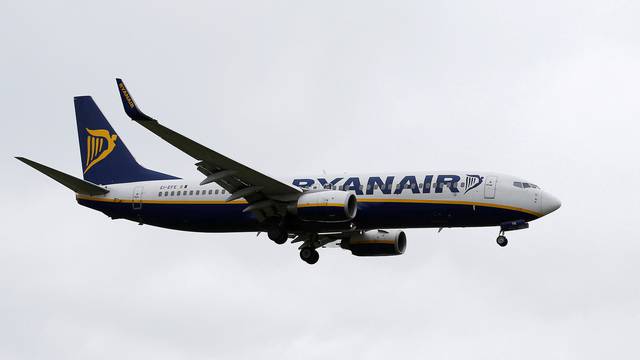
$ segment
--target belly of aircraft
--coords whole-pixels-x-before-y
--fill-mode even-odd
[[[356,218],[352,221],[357,229],[392,228],[422,228],[494,226],[506,221],[522,220],[529,221],[537,217],[518,210],[492,206],[420,202],[359,202]],[[260,231],[266,228],[265,223],[260,223],[251,212],[241,212],[247,204],[142,204],[137,206],[129,201],[111,202],[77,199],[80,204],[102,212],[115,219],[126,219],[140,223],[166,228],[189,231],[212,232],[229,232]],[[322,223],[301,221],[292,217],[288,220],[288,228],[292,231],[303,231],[323,232],[342,231],[350,229],[350,223]]]

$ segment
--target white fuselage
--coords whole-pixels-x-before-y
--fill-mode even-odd
[[[328,176],[300,177],[282,180],[306,191],[343,190],[355,194],[358,202],[358,212],[354,222],[358,228],[372,228],[484,226],[498,225],[505,221],[521,220],[530,221],[550,213],[561,205],[558,200],[535,185],[520,178],[495,173],[447,171],[431,173],[424,172],[379,174],[345,174]],[[77,196],[79,203],[99,210],[115,218],[125,218],[157,226],[196,231],[254,231],[261,227],[249,214],[241,212],[248,204],[242,199],[227,201],[230,194],[217,184],[198,185],[201,182],[177,179],[106,185],[109,193],[102,196]],[[323,227],[315,224],[312,229],[329,231],[335,229],[334,225]],[[301,222],[293,228],[305,228],[305,223]]]

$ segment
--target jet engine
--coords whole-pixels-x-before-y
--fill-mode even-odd
[[[290,212],[294,213],[301,219],[307,221],[330,222],[339,222],[350,221],[356,216],[357,208],[357,200],[354,194],[348,192],[329,190],[330,191],[309,192],[304,194],[299,197],[296,203],[289,207]]]
[[[406,236],[404,232],[400,230],[371,230],[354,234],[348,239],[342,241],[341,247],[350,250],[354,256],[382,256],[399,255],[403,254],[406,248]]]

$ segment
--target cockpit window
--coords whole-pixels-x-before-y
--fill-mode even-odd
[[[540,188],[536,185],[531,183],[521,182],[515,182],[512,184],[516,187],[525,189],[527,188],[531,188],[538,189]]]

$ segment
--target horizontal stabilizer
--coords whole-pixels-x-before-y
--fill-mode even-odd
[[[102,187],[81,179],[72,176],[23,157],[15,157],[19,160],[53,179],[68,188],[79,194],[87,195],[91,196],[96,195],[102,195],[108,193],[109,191]]]

